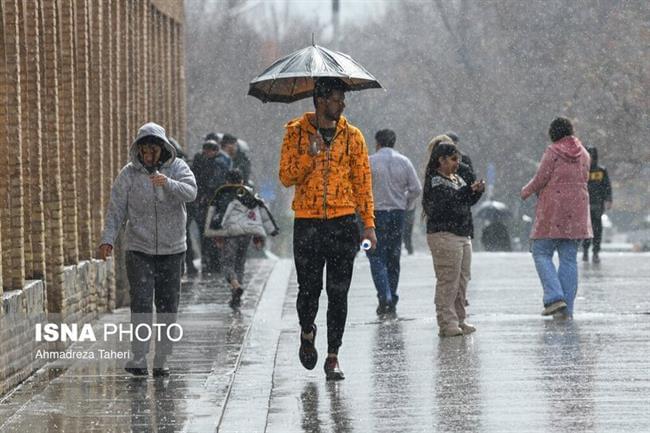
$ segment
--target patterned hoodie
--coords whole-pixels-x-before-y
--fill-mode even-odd
[[[329,219],[354,214],[358,211],[366,228],[374,228],[374,209],[371,176],[367,147],[362,133],[342,116],[337,123],[335,135],[328,150],[312,157],[308,153],[310,135],[316,134],[316,129],[310,121],[315,115],[312,111],[288,122],[281,150],[279,177],[285,187],[295,186],[295,193],[292,205],[296,218],[308,218]]]

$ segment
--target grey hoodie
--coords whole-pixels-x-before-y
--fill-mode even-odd
[[[182,160],[176,157],[176,151],[167,138],[163,127],[151,122],[142,126],[130,148],[130,162],[122,168],[113,185],[101,243],[113,245],[121,224],[126,220],[126,249],[153,255],[166,255],[180,253],[186,251],[186,202],[191,202],[196,198],[197,188],[195,178],[188,165]],[[157,137],[165,143],[161,159],[166,157],[158,171],[169,178],[163,188],[164,196],[162,202],[157,199],[148,172],[139,159],[138,142],[147,135]]]

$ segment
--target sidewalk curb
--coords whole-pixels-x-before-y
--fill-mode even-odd
[[[282,325],[282,311],[293,263],[290,259],[279,259],[274,267],[263,290],[236,364],[234,375],[217,424],[217,432],[228,433],[244,432],[249,433],[265,432],[270,395],[272,390],[273,372],[278,343]]]

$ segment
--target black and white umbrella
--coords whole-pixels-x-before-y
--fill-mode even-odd
[[[254,96],[264,102],[278,102],[289,103],[312,96],[314,88],[314,80],[321,77],[340,78],[347,86],[347,91],[354,91],[372,88],[383,88],[377,79],[362,66],[348,55],[314,44],[292,53],[276,61],[262,73],[250,82],[248,95]]]

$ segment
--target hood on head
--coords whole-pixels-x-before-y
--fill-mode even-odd
[[[571,161],[576,162],[584,151],[585,151],[581,143],[577,137],[573,136],[566,136],[551,144],[550,149],[564,159]]]
[[[135,139],[132,143],[129,151],[130,161],[136,165],[143,166],[139,158],[138,145],[143,138],[154,137],[160,140],[163,144],[163,152],[161,153],[160,164],[161,166],[170,164],[176,157],[176,150],[167,138],[165,130],[163,127],[153,122],[149,122],[141,126]]]

